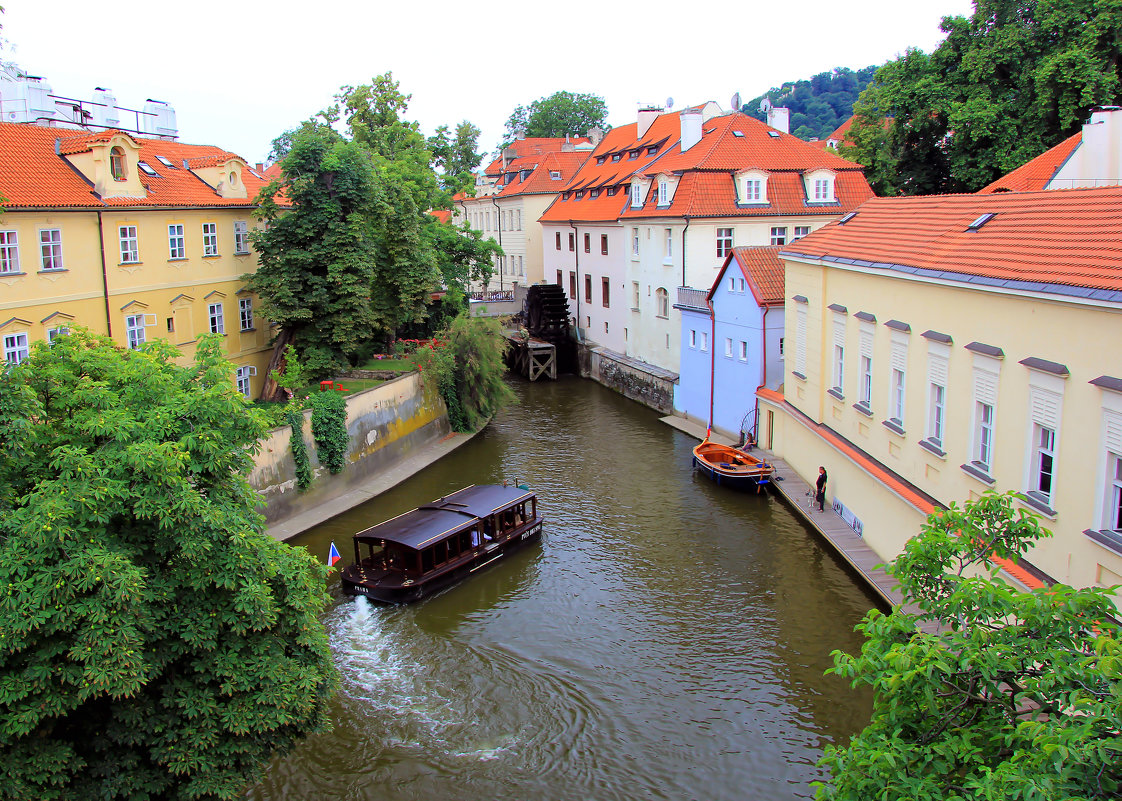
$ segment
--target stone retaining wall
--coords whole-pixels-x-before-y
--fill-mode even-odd
[[[627,397],[664,414],[673,413],[674,386],[678,378],[677,374],[598,346],[590,346],[582,343],[579,347],[578,359],[582,376],[590,378]]]

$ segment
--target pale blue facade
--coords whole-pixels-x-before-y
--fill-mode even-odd
[[[710,294],[713,311],[711,319],[702,293],[695,290],[679,291],[679,305],[682,322],[681,360],[678,385],[675,392],[675,409],[677,413],[705,424],[710,422],[710,391],[712,386],[712,425],[715,431],[734,439],[755,427],[756,391],[760,385],[777,390],[783,382],[783,359],[784,313],[782,304],[761,308],[737,262],[733,260],[720,274]]]

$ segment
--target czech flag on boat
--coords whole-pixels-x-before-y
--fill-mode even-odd
[[[331,540],[328,558],[328,566],[334,566],[336,562],[341,561],[341,556],[336,547],[335,542]]]

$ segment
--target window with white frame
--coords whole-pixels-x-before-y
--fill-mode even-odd
[[[898,368],[892,367],[891,384],[890,409],[891,412],[890,421],[902,428],[904,420],[905,398],[905,371]]]
[[[744,202],[760,202],[763,197],[763,181],[759,179],[750,178],[745,180],[744,185]]]
[[[938,448],[943,449],[945,423],[946,395],[948,371],[949,347],[946,343],[932,341],[928,343],[928,381],[929,387],[927,425],[927,440]]]
[[[16,230],[0,231],[0,274],[20,273],[18,247],[18,238]]]
[[[890,371],[889,422],[902,429],[905,423],[907,352],[908,345],[907,334],[900,331],[893,330],[890,346]]]
[[[802,238],[810,234],[810,226],[794,226],[794,233],[792,241]]]
[[[1030,426],[1027,463],[1028,471],[1026,485],[1028,494],[1031,499],[1051,506],[1054,497],[1056,477],[1055,461],[1062,410],[1063,379],[1058,376],[1030,370],[1029,397]]]
[[[61,229],[42,229],[39,231],[41,254],[41,269],[45,271],[63,269],[62,238]]]
[[[796,354],[795,371],[802,376],[806,377],[808,306],[804,301],[796,305]]]
[[[661,206],[667,205],[669,201],[668,199],[669,189],[667,179],[660,179],[658,183],[658,197],[657,204]]]
[[[778,343],[778,348],[779,360],[784,360],[785,356],[785,338],[780,336]]]
[[[29,350],[28,335],[25,333],[4,334],[3,342],[5,363],[14,365],[18,364],[25,360],[29,357]]]
[[[137,227],[132,225],[119,226],[120,263],[124,264],[135,263],[139,262]]]
[[[748,355],[748,342],[741,340],[739,343],[739,359],[742,361],[747,361]]]
[[[846,317],[844,312],[834,312],[833,327],[833,358],[832,371],[833,383],[832,390],[839,395],[844,395],[844,373],[846,329]]]
[[[725,354],[724,354],[726,358],[733,358],[733,341],[731,337],[726,337],[725,340]]]
[[[771,227],[770,245],[775,246],[785,245],[787,237],[787,228],[784,226]]]
[[[247,398],[251,398],[251,377],[257,375],[256,367],[250,366],[243,366],[236,369],[236,384],[238,391]]]
[[[663,318],[669,318],[669,298],[668,291],[664,288],[659,287],[656,291],[656,316]]]
[[[1122,532],[1122,455],[1111,453],[1110,457],[1112,481],[1108,489],[1108,510],[1107,527],[1117,532]]]
[[[174,260],[185,258],[185,243],[184,226],[181,224],[168,224],[169,258]]]
[[[716,228],[716,257],[721,258],[726,257],[733,247],[733,228]]]
[[[672,258],[673,248],[673,229],[669,228],[665,229],[665,258],[668,260]]]
[[[997,359],[975,354],[973,369],[974,403],[974,416],[971,449],[971,459],[973,466],[987,475],[991,473],[993,465],[995,412],[1000,365]]]
[[[642,204],[642,189],[638,181],[636,181],[631,184],[631,206],[638,209]]]
[[[145,341],[145,314],[135,314],[125,316],[125,326],[127,346],[131,349],[138,349]]]
[[[209,325],[211,333],[225,334],[224,323],[223,304],[219,302],[209,304],[208,309]]]
[[[640,239],[639,234],[639,228],[635,227],[631,228],[632,238],[632,256],[639,256]]]
[[[252,302],[252,298],[247,297],[239,299],[239,313],[241,330],[245,331],[254,329],[254,322]]]
[[[632,310],[638,311],[640,307],[640,286],[639,282],[632,282]]]
[[[1097,529],[1113,531],[1117,534],[1122,534],[1122,395],[1116,395],[1110,392],[1104,392],[1103,425],[1103,440],[1105,452],[1105,469],[1102,475],[1105,479],[1102,494],[1102,508],[1097,525]]]
[[[860,330],[859,351],[859,385],[858,402],[867,411],[871,411],[873,360],[873,350],[875,334],[875,329],[873,324],[867,321],[862,321]]]
[[[63,325],[48,329],[47,336],[48,343],[52,343],[61,336],[67,336],[70,332],[70,327]]]
[[[249,244],[248,223],[245,221],[234,221],[235,254],[244,255],[249,253]]]
[[[203,245],[203,256],[214,256],[218,255],[218,244],[217,223],[202,223]]]
[[[815,179],[814,184],[814,199],[817,201],[827,201],[831,199],[830,182],[828,179]]]

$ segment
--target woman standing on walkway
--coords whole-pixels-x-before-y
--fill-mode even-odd
[[[819,511],[824,511],[825,491],[827,480],[827,473],[824,466],[820,466],[819,473],[816,484],[816,492],[815,499],[819,507]]]

